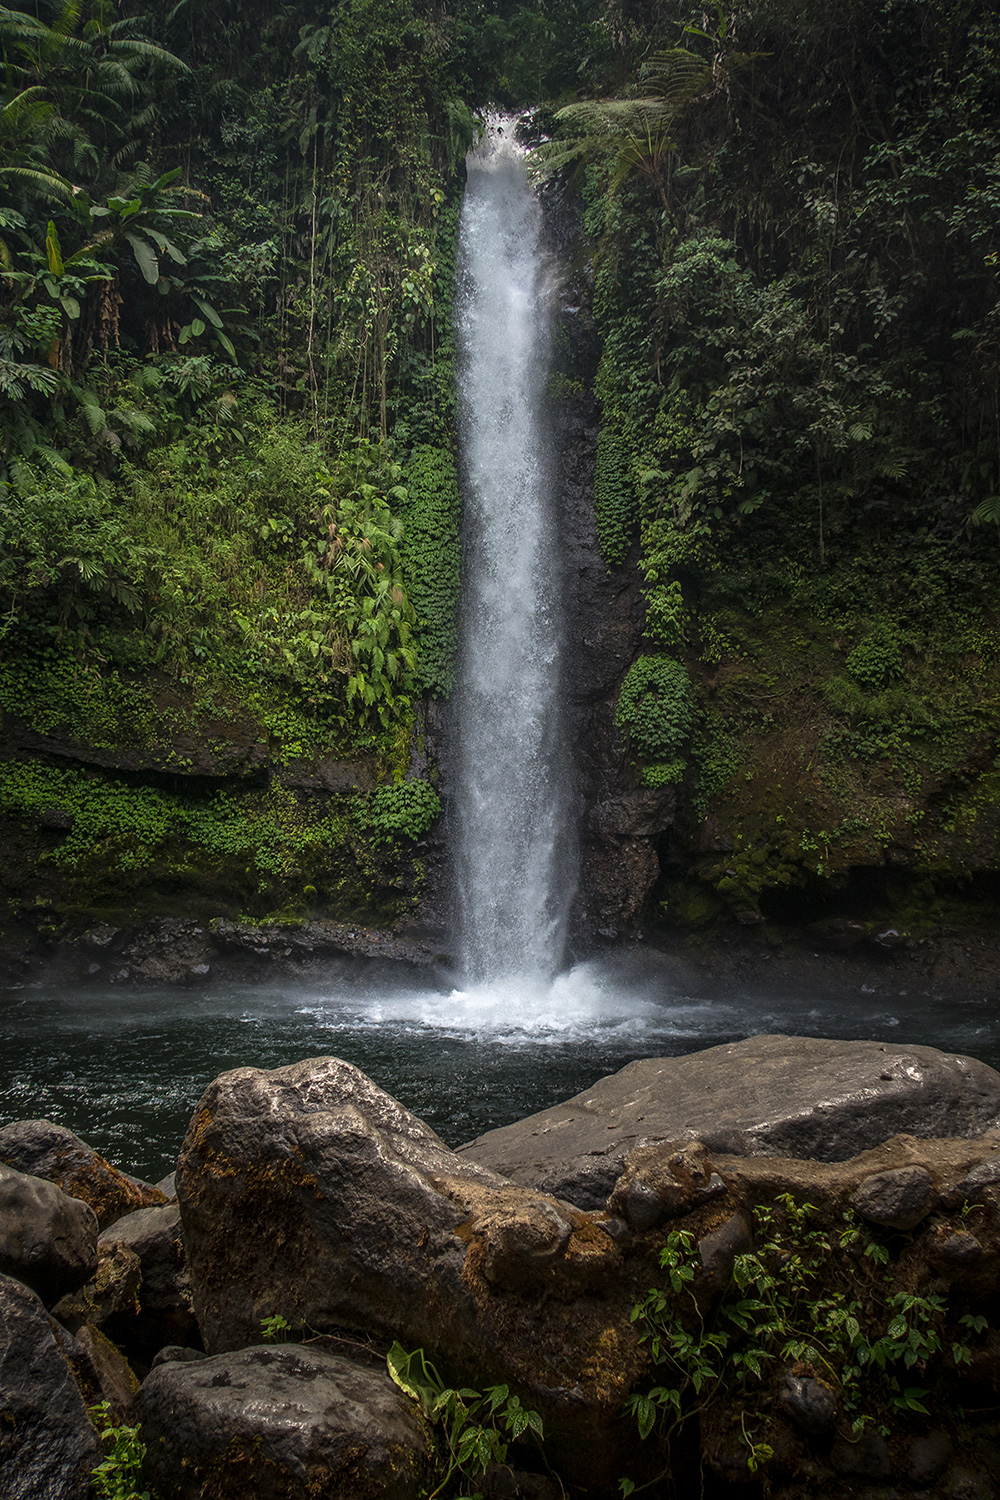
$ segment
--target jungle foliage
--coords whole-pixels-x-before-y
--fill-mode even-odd
[[[957,780],[970,789],[982,835],[1000,715],[995,675],[997,524],[1000,519],[1000,155],[1000,22],[981,0],[887,0],[875,6],[760,0],[752,6],[614,0],[603,11],[615,65],[547,116],[553,138],[534,153],[538,173],[579,185],[595,261],[594,307],[604,347],[595,386],[604,421],[597,456],[596,505],[599,542],[610,566],[637,555],[645,585],[648,655],[627,676],[617,712],[646,783],[663,780],[666,751],[647,726],[675,722],[675,672],[683,663],[695,681],[697,703],[669,779],[686,772],[693,822],[729,786],[726,834],[738,847],[711,878],[746,912],[769,884],[814,880],[873,856],[872,840],[915,847],[919,861],[948,865]],[[775,859],[760,841],[775,824],[794,824],[794,854]],[[753,793],[735,785],[740,740]],[[760,758],[777,772],[766,792]],[[637,672],[646,686],[636,714]]]
[[[31,11],[0,7],[0,634],[9,670],[53,644],[84,667],[161,672],[179,681],[272,689],[274,701],[313,718],[333,747],[359,748],[407,721],[412,690],[448,691],[458,562],[450,313],[463,160],[475,132],[475,107],[512,89],[519,98],[558,87],[571,63],[557,47],[556,25],[575,38],[588,28],[572,4],[499,8],[462,0],[444,10],[423,0],[353,0],[264,11],[208,0],[144,10],[107,0],[53,3]],[[535,40],[523,53],[510,42],[523,31]],[[412,503],[402,479],[404,464],[415,481]]]
[[[602,355],[596,386],[603,417],[595,488],[599,537],[608,564],[621,565],[637,545],[647,595],[646,648],[618,712],[648,783],[690,779],[688,804],[701,812],[733,776],[733,743],[768,716],[756,686],[734,683],[773,609],[807,620],[825,671],[807,690],[823,706],[822,755],[889,764],[919,783],[921,745],[1000,727],[984,664],[995,650],[992,592],[1000,530],[1000,21],[986,0],[756,1],[753,6],[676,0],[302,0],[278,10],[209,0],[43,2],[0,13],[0,688],[38,724],[97,680],[120,697],[157,677],[213,705],[250,704],[272,743],[380,753],[399,778],[413,693],[449,691],[459,568],[451,308],[463,160],[483,106],[533,107],[538,170],[582,194]],[[877,644],[892,637],[905,667],[917,653],[941,670],[916,693]]]

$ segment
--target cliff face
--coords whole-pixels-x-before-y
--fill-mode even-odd
[[[576,582],[574,642],[595,641],[594,664],[572,659],[575,700],[590,704],[581,739],[585,863],[596,884],[604,850],[616,893],[588,898],[592,930],[663,926],[674,938],[744,929],[774,942],[808,928],[811,941],[863,945],[995,922],[999,847],[995,756],[1000,729],[995,537],[996,257],[981,236],[982,174],[999,138],[997,81],[975,50],[997,23],[982,7],[944,7],[927,27],[902,14],[844,16],[846,51],[819,40],[832,14],[820,4],[795,13],[765,4],[720,29],[711,66],[699,41],[683,52],[641,7],[623,6],[618,44],[624,54],[643,25],[655,44],[612,106],[597,98],[558,115],[563,134],[545,158],[558,166],[583,161],[583,237],[593,257],[592,303],[601,357],[582,383],[598,400],[599,436],[580,425],[580,448],[594,453],[595,534],[608,571],[588,600],[585,573]],[[671,137],[658,151],[640,141],[632,115],[640,95]],[[935,66],[938,46],[966,39],[949,84]],[[594,621],[615,618],[616,670],[605,672],[606,638]],[[582,535],[568,503],[567,547]]]
[[[672,3],[565,4],[566,24],[538,33],[490,12],[498,30],[469,21],[468,47],[429,51],[420,0],[406,0],[414,46],[396,46],[402,20],[389,6],[304,36],[290,11],[271,39],[187,37],[193,61],[233,89],[233,120],[150,77],[141,86],[162,110],[162,151],[187,158],[212,245],[171,219],[188,271],[141,273],[127,235],[101,236],[102,273],[70,295],[25,270],[82,256],[97,230],[61,207],[4,198],[15,274],[0,289],[0,321],[26,392],[0,406],[0,890],[11,943],[31,948],[107,925],[124,934],[153,920],[343,922],[448,941],[448,714],[459,563],[451,314],[457,210],[474,106],[495,97],[576,99],[534,114],[555,245],[567,272],[549,400],[557,435],[561,533],[551,572],[565,602],[566,682],[582,858],[574,946],[663,926],[673,940],[741,929],[776,941],[806,928],[839,945],[995,923],[1000,882],[1000,620],[996,596],[1000,286],[997,281],[998,18],[985,3],[871,9],[764,1],[707,31]],[[102,225],[131,203],[132,182],[98,175],[84,185]],[[210,283],[254,317],[194,316]],[[658,146],[636,134],[632,109],[640,97],[664,125]],[[297,128],[275,141],[279,91]],[[142,179],[151,226],[166,202]]]
[[[38,724],[7,711],[1,727],[0,889],[4,897],[2,939],[5,969],[12,975],[56,959],[67,974],[104,979],[198,977],[198,967],[240,951],[239,924],[276,923],[293,936],[313,920],[342,924],[325,945],[331,951],[366,951],[367,934],[347,934],[352,925],[387,930],[407,921],[426,884],[429,849],[425,836],[439,804],[407,803],[394,784],[409,760],[408,733],[399,747],[400,765],[372,751],[348,760],[334,747],[283,742],[238,701],[218,695],[210,712],[170,680],[153,674],[91,686],[99,703],[114,694],[115,713],[98,725],[86,711]],[[209,933],[212,921],[232,926],[236,934],[217,944]]]
[[[591,395],[568,395],[554,403],[557,440],[566,641],[564,686],[569,739],[576,782],[576,810],[580,834],[580,885],[575,910],[574,941],[584,949],[597,941],[610,941],[635,931],[660,872],[655,840],[674,821],[674,789],[657,790],[641,787],[638,771],[614,719],[622,681],[641,644],[644,610],[634,557],[629,567],[609,570],[601,555],[594,524],[593,475],[600,414]]]

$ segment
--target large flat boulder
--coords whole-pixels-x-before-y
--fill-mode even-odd
[[[167,1362],[156,1367],[142,1384],[129,1418],[141,1422],[147,1448],[146,1471],[163,1500],[201,1500],[207,1492],[285,1500],[308,1495],[313,1500],[418,1500],[429,1465],[429,1441],[416,1409],[382,1370],[365,1368],[339,1356],[302,1346],[256,1346],[194,1362]]]
[[[517,1182],[591,1210],[604,1204],[631,1149],[644,1144],[697,1140],[713,1150],[738,1156],[779,1155],[829,1162],[846,1160],[902,1132],[919,1137],[976,1137],[1000,1121],[1000,1073],[981,1062],[928,1047],[778,1036],[760,1036],[683,1057],[644,1059],[631,1064],[564,1103],[488,1133],[459,1148],[459,1154]]]

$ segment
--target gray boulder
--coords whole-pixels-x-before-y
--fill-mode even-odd
[[[70,1130],[47,1120],[17,1121],[0,1129],[0,1162],[21,1171],[53,1182],[66,1193],[87,1203],[94,1209],[101,1229],[123,1215],[143,1207],[165,1203],[165,1196],[159,1190],[119,1171]]]
[[[836,1423],[838,1413],[837,1400],[833,1387],[814,1375],[793,1370],[787,1371],[778,1394],[777,1402],[778,1408],[803,1431],[811,1435],[818,1435],[832,1430]]]
[[[175,1173],[171,1171],[155,1185],[158,1191],[162,1192],[167,1202],[172,1202],[176,1201],[175,1179]]]
[[[83,1325],[75,1335],[75,1342],[86,1363],[83,1367],[89,1377],[89,1384],[98,1390],[102,1399],[108,1402],[114,1422],[119,1422],[140,1384],[124,1355],[101,1331],[90,1325]]]
[[[925,1167],[911,1166],[872,1174],[861,1183],[850,1199],[850,1206],[866,1220],[883,1227],[904,1231],[911,1230],[929,1214],[937,1201],[933,1178]]]
[[[714,1168],[705,1147],[697,1142],[686,1142],[673,1151],[669,1146],[639,1147],[626,1156],[623,1170],[608,1200],[608,1213],[620,1217],[635,1231],[642,1232],[658,1225],[662,1220],[686,1214],[696,1206],[726,1192],[725,1184]]]
[[[259,1335],[261,1319],[280,1312],[294,1328],[344,1325],[440,1346],[443,1329],[458,1348],[464,1336],[481,1340],[480,1312],[465,1260],[471,1252],[485,1287],[518,1286],[522,1293],[577,1293],[595,1266],[618,1262],[610,1236],[580,1236],[581,1216],[530,1190],[515,1188],[473,1161],[460,1159],[424,1124],[348,1063],[321,1057],[269,1072],[247,1068],[224,1074],[210,1086],[196,1110],[178,1160],[177,1185],[196,1314],[209,1353],[250,1343]]]
[[[176,1202],[165,1206],[139,1210],[118,1220],[100,1235],[98,1246],[100,1253],[120,1249],[132,1251],[138,1258],[141,1269],[138,1312],[131,1316],[123,1312],[108,1318],[106,1330],[111,1337],[148,1358],[165,1345],[188,1343],[197,1336],[189,1278],[186,1269],[182,1226],[179,1207]]]
[[[86,1324],[100,1329],[117,1315],[136,1316],[139,1311],[139,1294],[142,1278],[142,1270],[137,1254],[124,1246],[117,1245],[101,1248],[98,1243],[96,1271],[93,1278],[76,1292],[62,1297],[52,1310],[61,1323],[75,1333]]]
[[[102,1456],[100,1445],[64,1349],[70,1338],[50,1319],[37,1295],[15,1280],[0,1275],[0,1492],[5,1500],[87,1500],[91,1472]]]
[[[90,1207],[67,1195],[52,1183],[0,1165],[0,1271],[27,1284],[49,1304],[82,1286],[93,1275],[97,1264],[97,1220]]]
[[[713,1150],[739,1156],[782,1155],[828,1162],[848,1159],[902,1132],[923,1138],[978,1136],[1000,1120],[1000,1074],[981,1062],[928,1047],[761,1035],[687,1056],[637,1061],[562,1104],[486,1134],[460,1148],[458,1153],[514,1180],[590,1209],[605,1203],[629,1151],[637,1145],[696,1140]]]
[[[205,1481],[211,1480],[213,1494],[251,1495],[261,1500],[307,1495],[319,1500],[417,1500],[428,1468],[429,1442],[416,1408],[383,1371],[362,1367],[331,1353],[295,1345],[253,1347],[194,1362],[166,1362],[156,1367],[144,1381],[132,1405],[129,1419],[141,1422],[147,1449],[146,1471],[162,1500],[203,1500]]]

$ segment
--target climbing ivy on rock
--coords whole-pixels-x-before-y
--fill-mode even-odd
[[[634,493],[628,469],[628,454],[624,443],[606,422],[599,436],[596,457],[594,488],[595,517],[598,540],[603,558],[609,566],[621,565],[626,557],[636,522]]]
[[[415,449],[406,467],[407,497],[403,538],[401,548],[410,595],[416,615],[419,650],[416,667],[416,682],[421,690],[442,697],[451,691],[456,643],[460,561],[460,501],[455,460],[451,450],[422,444]]]
[[[684,664],[667,656],[641,656],[629,669],[621,688],[616,713],[616,724],[627,731],[632,748],[644,763],[644,779],[647,785],[663,785],[680,780],[684,773],[685,763],[682,755],[692,729],[694,713],[694,699],[690,678]]]
[[[428,831],[441,812],[441,803],[435,788],[426,780],[415,779],[397,784],[379,787],[372,795],[363,813],[364,825],[376,843],[391,843],[401,838],[415,841]]]

